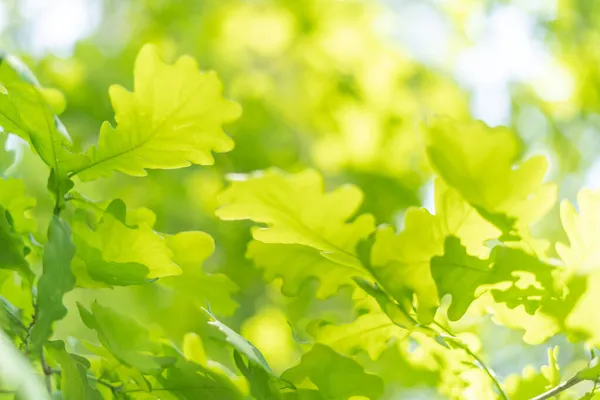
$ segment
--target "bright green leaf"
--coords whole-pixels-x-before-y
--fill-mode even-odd
[[[548,212],[555,202],[557,192],[556,185],[542,182],[548,168],[547,160],[542,156],[532,157],[513,169],[521,151],[521,144],[517,136],[507,128],[501,127],[492,128],[479,121],[463,123],[440,117],[431,119],[425,127],[426,148],[429,159],[438,175],[454,188],[487,219],[509,235],[513,234],[517,224],[523,228],[536,221]]]
[[[418,320],[422,323],[430,323],[439,304],[437,288],[430,270],[430,262],[433,257],[444,255],[444,245],[446,236],[457,236],[472,254],[486,257],[489,251],[483,244],[485,240],[497,237],[500,233],[495,227],[485,220],[454,190],[448,187],[441,180],[436,180],[434,185],[435,193],[435,216],[425,209],[410,208],[405,215],[405,229],[397,235],[388,226],[377,231],[371,254],[371,270],[379,282],[392,297],[401,304],[408,300],[412,303],[413,293],[416,297],[418,305]]]
[[[362,193],[356,186],[346,185],[328,193],[324,192],[322,177],[316,171],[308,170],[292,175],[287,175],[276,170],[268,170],[234,182],[220,197],[222,206],[216,213],[223,220],[239,220],[248,219],[267,226],[253,229],[253,236],[259,242],[276,245],[271,247],[270,254],[266,253],[268,247],[258,244],[252,244],[247,254],[264,268],[268,279],[281,275],[284,279],[284,290],[293,293],[308,279],[313,277],[324,280],[320,295],[332,294],[338,286],[350,283],[353,276],[369,276],[356,256],[355,247],[359,240],[369,235],[374,230],[374,218],[366,213],[351,222],[347,222],[357,211],[362,201]],[[331,262],[319,260],[317,252]]]
[[[208,165],[214,162],[211,152],[228,152],[234,147],[233,141],[222,131],[222,125],[237,118],[241,111],[239,105],[223,99],[221,83],[214,72],[200,72],[195,61],[190,56],[183,56],[171,66],[163,62],[154,46],[146,45],[140,52],[135,63],[134,76],[134,92],[129,92],[121,86],[110,86],[110,95],[117,123],[116,128],[106,121],[102,126],[98,143],[86,152],[89,162],[73,172],[86,181],[109,175],[114,171],[136,176],[146,176],[146,169],[169,169],[185,167],[194,164]]]

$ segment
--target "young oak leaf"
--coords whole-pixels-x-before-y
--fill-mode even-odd
[[[86,163],[86,156],[70,151],[71,140],[64,126],[55,114],[56,110],[45,90],[41,88],[31,72],[17,58],[3,53],[0,57],[0,84],[5,88],[4,93],[0,93],[0,124],[6,132],[14,133],[28,142],[41,158],[52,170],[48,188],[60,199],[73,186],[68,177],[69,172],[80,167]]]
[[[437,287],[440,300],[446,294],[451,294],[452,298],[448,313],[449,320],[455,321],[461,318],[480,293],[480,288],[503,283],[509,283],[509,287],[499,287],[491,290],[495,301],[506,303],[511,309],[523,304],[526,311],[533,315],[540,306],[543,300],[555,297],[553,275],[555,268],[520,250],[501,246],[495,247],[489,259],[485,260],[469,255],[459,239],[453,236],[448,236],[444,243],[444,256],[436,256],[431,259],[431,271]],[[527,274],[535,279],[535,283],[531,282],[524,288],[519,283],[521,274]]]
[[[241,400],[245,398],[229,377],[216,369],[187,359],[175,348],[168,345],[163,345],[163,352],[167,355],[176,359],[176,362],[163,370],[156,378],[160,386],[154,388],[155,391],[162,394],[166,392],[175,396],[173,398],[189,400],[197,399],[216,400],[228,399],[229,400]]]
[[[48,241],[44,247],[43,260],[43,271],[38,283],[36,321],[31,330],[30,339],[33,353],[42,347],[45,341],[51,337],[53,324],[66,316],[67,310],[62,301],[64,295],[75,288],[75,280],[70,265],[75,253],[75,247],[71,238],[71,229],[66,221],[57,216],[53,216],[48,229]]]
[[[35,220],[29,218],[28,213],[36,204],[36,199],[28,196],[25,190],[25,185],[23,181],[18,179],[6,179],[0,178],[0,205],[5,209],[10,212],[12,219],[14,228],[16,232],[23,233],[35,232],[37,224]]]
[[[196,63],[190,56],[182,56],[171,66],[160,60],[157,48],[147,44],[141,50],[136,60],[134,70],[134,91],[130,92],[119,86],[111,86],[109,92],[115,113],[116,127],[107,122],[102,125],[98,143],[87,151],[88,162],[72,172],[83,180],[87,181],[110,175],[114,171],[136,176],[146,176],[146,169],[171,169],[185,167],[192,164],[209,165],[214,162],[211,152],[228,152],[235,144],[222,130],[222,125],[239,117],[242,108],[236,103],[223,99],[221,83],[214,72],[200,72]]]
[[[73,220],[74,240],[77,250],[73,268],[78,280],[78,285],[93,286],[95,281],[105,286],[117,285],[121,286],[146,283],[152,279],[181,274],[181,269],[173,259],[173,252],[170,248],[165,237],[154,231],[148,223],[141,223],[136,226],[128,225],[126,206],[121,200],[113,200],[106,209],[99,220],[93,221],[90,227],[83,211],[76,212]]]
[[[88,371],[90,367],[89,361],[85,358],[78,355],[67,353],[64,342],[60,341],[50,341],[45,344],[45,347],[50,356],[61,366],[60,383],[62,397],[66,400],[78,400],[82,399],[97,400],[102,400],[102,396],[90,383],[88,376]]]
[[[556,185],[541,183],[548,168],[547,160],[542,156],[532,157],[514,168],[520,154],[520,143],[517,136],[507,128],[501,127],[492,128],[479,121],[462,123],[446,118],[438,118],[431,119],[424,129],[427,154],[432,165],[438,175],[459,192],[485,218],[501,229],[509,237],[518,236],[518,231],[536,221],[548,212],[555,202],[557,191]]]
[[[174,297],[178,298],[183,302],[194,302],[199,306],[203,306],[208,303],[217,312],[223,315],[232,315],[238,305],[233,299],[233,294],[239,290],[239,286],[226,275],[222,274],[208,274],[202,270],[202,264],[214,251],[214,241],[211,236],[203,232],[195,231],[190,231],[171,235],[165,236],[167,244],[173,253],[173,261],[181,267],[182,271],[181,275],[166,277],[159,280],[159,284],[172,288]]]
[[[561,203],[560,211],[561,219],[564,229],[569,240],[569,246],[562,243],[556,243],[556,251],[569,269],[579,274],[585,274],[600,269],[600,192],[588,189],[584,189],[578,193],[577,198],[579,214],[571,203],[566,200]]]
[[[402,339],[407,337],[409,333],[406,329],[401,327],[396,324],[383,312],[373,312],[364,314],[348,324],[332,324],[318,323],[314,322],[309,325],[309,332],[318,342],[326,345],[343,354],[350,355],[355,353],[360,350],[365,351],[372,360],[377,360],[381,354],[388,346],[389,342],[395,339]]]
[[[93,301],[90,312],[79,303],[77,304],[82,321],[87,327],[96,331],[99,342],[120,362],[127,366],[136,368],[145,374],[156,374],[165,368],[174,364],[176,360],[172,357],[160,355],[161,349],[159,345],[151,340],[148,331],[136,321],[109,308],[103,306]]]
[[[378,376],[366,373],[361,365],[351,358],[341,355],[325,345],[316,343],[308,353],[303,354],[299,364],[285,371],[282,375],[282,379],[297,384],[301,389],[303,384],[307,380],[319,390],[311,390],[314,399],[346,400],[354,396],[359,396],[374,400],[382,397],[384,390],[383,380]],[[309,389],[312,387],[307,385],[305,389]],[[304,398],[298,395],[299,399]],[[293,394],[290,398],[294,398]]]
[[[27,249],[21,235],[15,231],[11,214],[0,205],[0,247],[2,250],[0,253],[0,269],[9,269],[19,271],[32,285],[35,274],[30,270],[27,260],[25,258]]]
[[[356,243],[374,230],[374,217],[365,213],[351,222],[345,222],[356,213],[362,201],[362,194],[356,186],[346,185],[326,194],[322,177],[315,170],[308,170],[295,174],[285,174],[273,169],[249,176],[242,180],[234,181],[230,187],[223,192],[220,198],[221,207],[215,212],[222,220],[241,220],[248,219],[267,226],[253,228],[253,236],[256,241],[249,246],[248,255],[265,269],[268,280],[281,275],[284,280],[284,290],[290,293],[296,292],[302,283],[313,277],[318,278],[324,285],[319,295],[329,295],[342,285],[350,283],[353,276],[367,276],[368,272],[362,266],[355,252]]]
[[[248,381],[253,398],[280,399],[279,388],[289,386],[289,385],[274,373],[261,352],[251,343],[242,336],[220,321],[210,311],[204,310],[211,319],[208,323],[212,326],[216,327],[224,336],[226,342],[232,346],[234,350],[234,358],[236,365]]]
[[[408,300],[412,304],[414,294],[416,298],[419,323],[427,324],[431,321],[439,304],[437,287],[430,270],[430,262],[433,257],[443,255],[446,236],[455,236],[459,238],[471,254],[487,257],[489,251],[483,244],[484,240],[495,238],[500,235],[498,229],[484,219],[462,198],[458,192],[445,185],[439,178],[434,183],[435,206],[436,212],[434,216],[425,209],[409,208],[405,215],[405,229],[396,235],[390,227],[381,228],[376,232],[375,241],[371,250],[371,271],[381,285],[398,303],[403,304]]]

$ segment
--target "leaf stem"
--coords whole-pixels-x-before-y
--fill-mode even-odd
[[[537,396],[529,400],[544,400],[549,399],[564,391],[577,384],[584,381],[576,376],[572,378]]]
[[[490,379],[495,387],[498,394],[502,400],[508,400],[508,397],[504,391],[500,383],[497,379],[495,374],[490,368],[486,366],[482,359],[469,349],[469,347],[461,342],[452,332],[436,321],[434,319],[433,323],[454,339],[453,343],[458,347],[464,351],[471,357],[475,360],[477,365]]]

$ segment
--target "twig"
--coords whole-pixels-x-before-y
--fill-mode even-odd
[[[492,382],[496,389],[499,395],[502,400],[508,400],[508,397],[504,391],[500,383],[497,379],[493,371],[489,368],[485,364],[482,359],[469,349],[469,347],[464,344],[458,339],[446,328],[435,320],[433,323],[454,339],[455,345],[467,353],[471,357],[475,360],[479,368],[485,372]]]
[[[577,384],[583,381],[583,380],[577,377],[574,377],[570,379],[539,395],[529,400],[542,400],[549,399],[564,391]]]
[[[49,393],[52,394],[52,385],[51,376],[53,372],[51,368],[46,362],[43,349],[40,352],[40,361],[44,375],[44,379],[46,387]]]

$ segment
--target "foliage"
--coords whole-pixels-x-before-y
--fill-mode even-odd
[[[387,14],[383,6],[366,1],[165,1],[117,2],[101,2],[104,17],[96,33],[78,43],[70,57],[19,58],[2,52],[0,64],[0,399],[254,399],[315,400],[423,398],[480,399],[598,398],[600,322],[595,313],[600,297],[600,192],[585,188],[575,193],[571,179],[584,174],[594,159],[571,142],[570,133],[595,128],[598,104],[596,51],[577,38],[598,39],[597,7],[583,2],[559,2],[557,23],[543,27],[556,38],[554,52],[578,82],[570,99],[561,105],[518,88],[511,94],[515,116],[535,107],[548,127],[548,137],[537,142],[524,132],[519,117],[503,126],[490,126],[471,115],[468,93],[445,71],[408,59],[374,27]],[[443,12],[463,31],[466,10],[483,12],[476,3],[458,7],[447,2]],[[126,18],[128,35],[112,32],[117,18]]]

